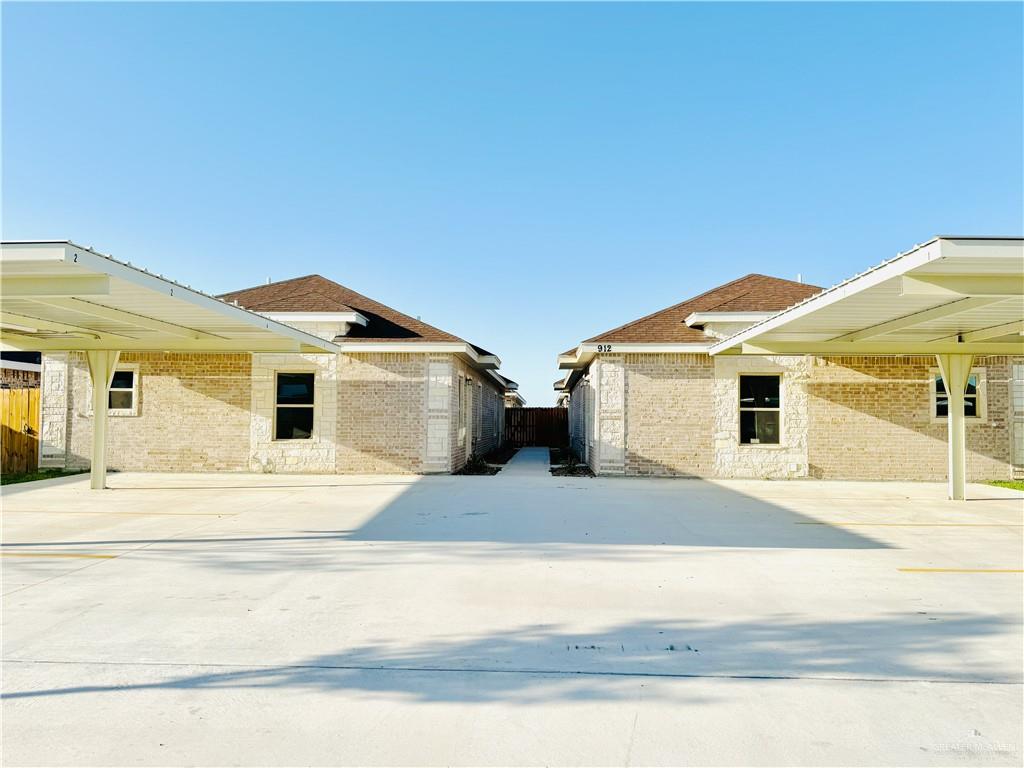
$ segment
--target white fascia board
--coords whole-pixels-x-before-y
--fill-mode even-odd
[[[495,370],[490,368],[485,370],[497,383],[502,391],[507,394],[514,394],[518,388],[518,384],[506,379]]]
[[[368,322],[367,318],[361,314],[353,311],[352,312],[258,312],[260,315],[286,324],[290,322],[330,322],[356,324],[366,326]]]
[[[558,360],[559,369],[582,368],[589,364],[597,354],[643,353],[654,354],[695,354],[706,353],[710,350],[712,345],[708,343],[682,343],[603,342],[581,344],[576,350],[574,355],[559,355]]]
[[[267,318],[142,269],[123,263],[108,256],[70,242],[15,243],[4,244],[3,253],[5,259],[24,261],[36,260],[59,261],[80,267],[85,271],[116,278],[161,294],[174,297],[210,311],[257,328],[263,329],[306,345],[332,352],[337,351],[336,344]],[[154,342],[153,349],[159,348],[160,344]]]
[[[754,323],[771,317],[774,312],[711,312],[695,312],[686,317],[684,322],[687,326],[691,327],[708,323]]]
[[[941,239],[935,238],[834,286],[768,318],[712,346],[709,352],[712,356],[726,351],[794,320],[807,315],[856,294],[942,258]]]
[[[246,341],[237,339],[183,339],[179,337],[139,340],[133,339],[93,338],[56,334],[45,336],[5,332],[0,335],[0,351],[77,351],[96,350],[154,352],[185,352],[200,353],[233,352],[237,353],[274,352],[312,354],[326,354],[334,350],[324,350],[321,344],[312,345],[294,341],[282,336],[274,336]]]
[[[476,367],[482,369],[500,369],[501,361],[496,355],[481,355],[467,343],[453,342],[371,342],[362,343],[342,341],[334,343],[340,352],[357,353],[447,353],[461,355],[470,361]]]

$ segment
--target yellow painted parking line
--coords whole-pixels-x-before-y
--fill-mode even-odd
[[[109,555],[82,553],[56,552],[0,552],[0,557],[23,557],[27,558],[36,557],[63,558],[109,559],[117,558],[119,555]]]
[[[844,522],[803,521],[795,523],[799,525],[830,525],[846,527],[857,526],[902,527],[1024,527],[1024,524],[1000,523],[881,523],[859,522]]]
[[[1024,573],[1023,569],[979,569],[957,568],[898,568],[897,571],[908,573]]]

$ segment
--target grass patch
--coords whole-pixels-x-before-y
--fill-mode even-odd
[[[53,468],[51,469],[41,469],[29,472],[21,473],[7,473],[0,475],[0,485],[4,485],[56,478],[81,474],[88,472],[88,470],[66,470]]]
[[[999,487],[1007,488],[1020,491],[1024,491],[1024,480],[997,480],[993,481],[988,481],[988,484]]]

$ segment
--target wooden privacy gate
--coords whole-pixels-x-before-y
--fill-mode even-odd
[[[34,471],[38,466],[40,408],[40,388],[16,388],[14,389],[0,389],[0,423],[2,423],[2,435],[0,435],[0,472],[7,474]]]
[[[568,445],[568,409],[556,407],[548,408],[517,408],[505,408],[505,441],[514,447],[531,446],[563,447]]]

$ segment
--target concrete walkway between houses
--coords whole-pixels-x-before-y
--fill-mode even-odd
[[[550,477],[550,450],[545,447],[524,447],[519,450],[505,466],[499,475],[503,477],[531,477],[535,478]]]

